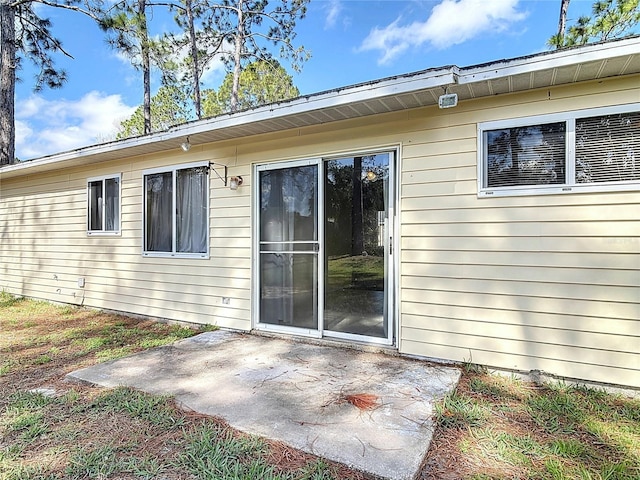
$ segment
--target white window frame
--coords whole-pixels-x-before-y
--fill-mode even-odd
[[[88,236],[116,236],[121,235],[122,223],[122,177],[121,173],[87,178],[87,219],[86,224]],[[102,181],[102,186],[103,196],[106,191],[106,180],[111,180],[116,178],[118,181],[118,229],[114,230],[105,230],[106,218],[106,202],[103,201],[102,210],[102,228],[99,230],[90,230],[91,216],[91,203],[92,201],[90,184],[98,181]]]
[[[177,171],[194,168],[200,168],[205,167],[209,169],[209,161],[196,162],[149,169],[142,172],[142,233],[142,256],[147,257],[184,258],[191,258],[208,259],[210,255],[210,176],[208,171],[207,174],[209,179],[207,183],[206,208],[206,236],[206,252],[200,253],[179,252],[175,251],[176,245],[177,218],[176,211],[176,187]],[[168,173],[172,173],[173,188],[172,189],[172,199],[174,207],[172,213],[172,252],[168,252],[146,251],[146,227],[147,223],[146,214],[147,209],[146,207],[147,199],[146,195],[145,176],[160,173]]]
[[[481,198],[493,197],[527,195],[560,194],[587,192],[603,192],[640,190],[640,181],[603,182],[595,183],[575,183],[575,132],[576,120],[589,117],[610,115],[640,111],[640,102],[620,105],[525,117],[479,123],[477,127],[477,196]],[[558,122],[565,122],[566,126],[565,135],[565,182],[561,184],[546,185],[530,185],[495,187],[486,187],[488,171],[485,164],[488,152],[488,146],[486,142],[486,132],[491,130],[539,125]]]

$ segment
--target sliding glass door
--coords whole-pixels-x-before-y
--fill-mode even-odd
[[[257,180],[256,192],[257,202],[257,277],[256,284],[259,294],[256,323],[258,328],[316,336],[329,336],[367,342],[389,344],[393,342],[393,316],[394,284],[392,246],[394,192],[393,187],[394,151],[363,155],[263,165],[256,168]]]
[[[298,163],[258,169],[259,195],[259,259],[260,323],[267,325],[305,329],[311,332],[319,332],[318,313],[318,266],[319,244],[318,203],[318,171],[317,162]]]
[[[390,198],[390,153],[371,154],[333,159],[324,162],[324,220],[325,224],[324,273],[324,328],[327,335],[342,337],[362,336],[385,340],[390,338],[390,315],[389,308],[392,298],[390,249],[391,245]]]

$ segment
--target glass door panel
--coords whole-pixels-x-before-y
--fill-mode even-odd
[[[318,217],[318,169],[317,164],[284,167],[259,170],[259,264],[260,314],[259,323],[271,325],[318,330],[318,254],[319,250]]]
[[[388,307],[389,303],[390,231],[389,211],[390,187],[390,153],[327,160],[324,164],[324,238],[324,262],[324,327],[327,331],[348,335],[360,335],[390,340]]]
[[[317,301],[317,255],[311,254],[276,253],[261,253],[261,322],[273,325],[287,326],[314,330],[318,330]]]

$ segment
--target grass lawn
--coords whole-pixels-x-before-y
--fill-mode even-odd
[[[428,453],[422,479],[537,479],[640,480],[640,399],[610,394],[598,389],[560,384],[537,385],[502,376],[491,375],[478,366],[468,365],[455,392],[437,406],[436,415],[438,426],[431,449]]]
[[[108,389],[84,386],[65,382],[62,377],[73,370],[194,335],[200,331],[180,326],[139,320],[92,310],[57,306],[48,303],[16,299],[0,293],[0,480],[108,479],[205,480],[240,479],[291,480],[343,478],[356,480],[368,478],[361,474],[274,442],[242,434],[230,428],[221,420],[183,411],[176,407],[171,398],[150,395],[126,388]]]
[[[369,288],[382,290],[384,287],[384,258],[371,255],[369,256],[346,256],[334,258],[330,258],[328,262],[328,288],[345,288],[352,286],[356,283],[368,284]]]
[[[63,382],[64,374],[79,368],[191,336],[198,330],[98,312],[18,299],[0,293],[0,480],[109,479],[155,479],[160,480],[219,479],[366,479],[370,477],[278,443],[236,432],[220,420],[177,409],[171,398],[146,394],[126,388],[106,389]],[[539,386],[491,374],[468,365],[457,390],[435,409],[438,426],[420,479],[487,479],[491,478],[576,479],[640,479],[640,400],[606,394],[600,390],[550,385]]]

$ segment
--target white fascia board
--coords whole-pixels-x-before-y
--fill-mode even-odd
[[[507,60],[474,67],[461,68],[458,80],[458,84],[466,84],[498,79],[515,75],[523,74],[596,61],[600,61],[627,55],[638,55],[640,51],[640,37],[635,37],[625,40],[600,44],[582,46],[541,55],[540,54],[513,60]]]
[[[628,39],[579,47],[542,54],[462,68],[451,66],[361,84],[311,95],[242,112],[222,115],[218,117],[186,123],[154,134],[86,147],[0,168],[0,179],[4,173],[9,176],[20,175],[24,170],[33,171],[62,162],[81,165],[85,163],[84,159],[98,161],[114,156],[118,153],[152,144],[177,140],[190,135],[257,123],[263,121],[289,117],[321,110],[365,102],[382,98],[457,84],[461,85],[503,78],[511,76],[629,55],[638,55],[640,51],[640,36]]]
[[[83,164],[82,159],[89,157],[93,157],[150,143],[148,136],[134,138],[86,147],[82,147],[78,149],[25,161],[18,163],[4,166],[0,168],[0,180],[4,174],[8,176],[13,173],[17,173],[23,170],[35,170],[62,162],[76,161],[79,166]]]
[[[29,160],[0,167],[0,181],[3,176],[7,176],[23,170],[33,169],[35,167],[41,167],[53,164],[73,158],[78,158],[72,154],[76,152],[66,152],[63,154],[57,154],[50,156],[38,158],[33,160]]]
[[[174,137],[178,137],[256,123],[266,120],[281,118],[352,104],[383,98],[391,96],[455,84],[457,80],[457,67],[450,67],[442,70],[432,71],[409,77],[402,77],[330,91],[325,93],[303,96],[288,102],[272,104],[245,112],[227,114],[209,119],[176,126],[166,133]]]
[[[173,127],[166,131],[154,133],[150,135],[130,138],[99,145],[85,147],[0,168],[0,179],[4,173],[8,176],[20,175],[24,169],[36,172],[40,168],[64,162],[82,165],[85,158],[92,158],[99,162],[101,157],[118,152],[159,142],[177,140],[190,135],[257,123],[267,120],[288,117],[334,107],[352,104],[405,93],[429,89],[435,87],[451,85],[457,82],[458,68],[454,66],[425,71],[418,74],[392,78],[300,97],[289,101],[268,105],[243,112],[225,114],[217,117],[191,122]]]

